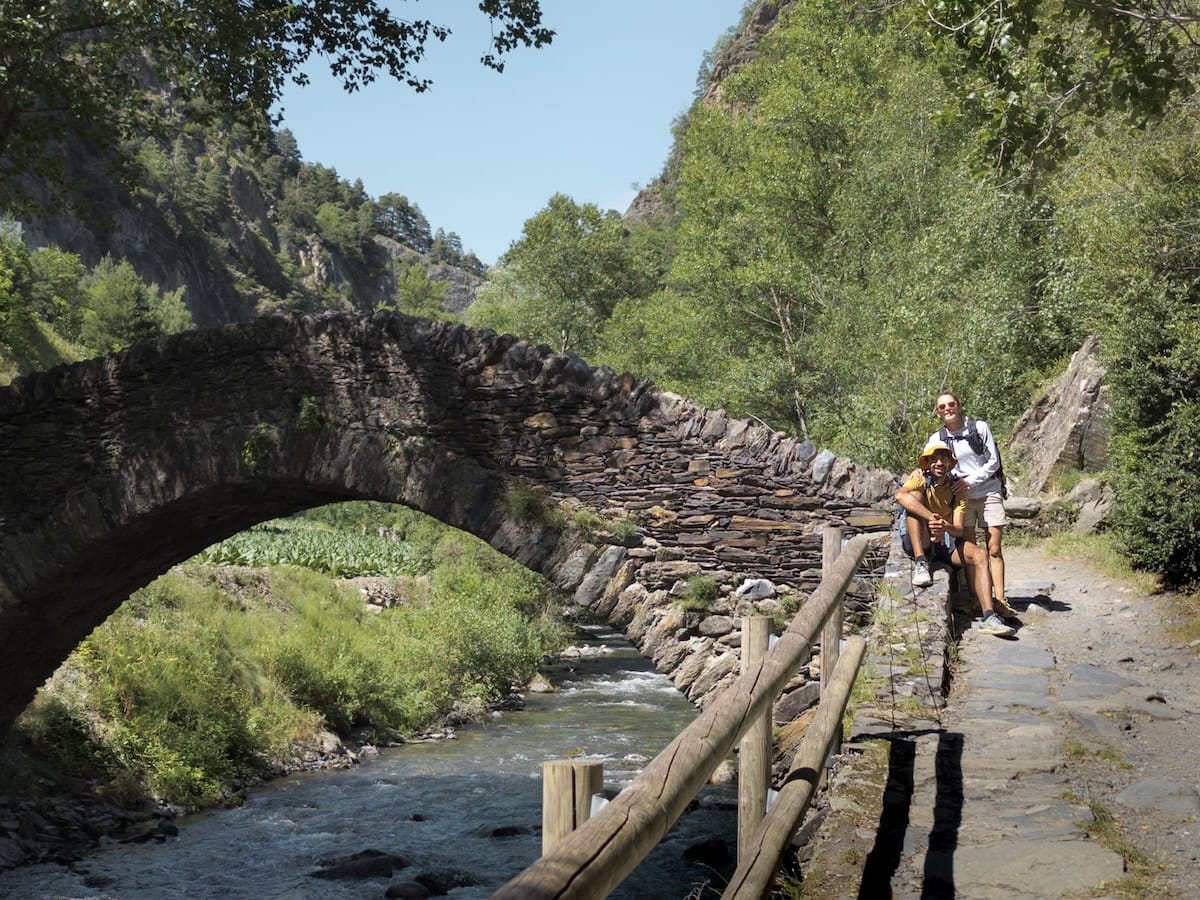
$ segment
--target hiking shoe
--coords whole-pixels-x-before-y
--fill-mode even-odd
[[[1011,636],[1015,634],[1015,629],[1007,624],[994,612],[990,612],[985,616],[978,629],[981,633],[1002,636]]]
[[[1001,618],[1018,618],[1018,613],[1006,600],[1000,599],[993,599],[992,604],[993,609]]]
[[[934,582],[926,561],[922,560],[915,563],[915,570],[910,583],[915,587],[928,587]]]

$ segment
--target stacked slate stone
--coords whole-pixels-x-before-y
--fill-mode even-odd
[[[634,378],[507,336],[387,313],[371,316],[265,317],[216,331],[183,333],[107,357],[34,375],[0,391],[0,461],[8,479],[0,510],[0,655],[6,676],[0,689],[0,724],[10,721],[70,650],[132,592],[192,552],[257,522],[337,500],[368,499],[403,503],[480,537],[616,623],[698,704],[728,681],[736,667],[739,617],[751,611],[781,616],[795,609],[820,581],[822,526],[885,534],[892,517],[893,474],[866,468],[776,431],[703,408]],[[882,540],[850,593],[852,616],[862,618],[885,553]],[[713,578],[717,594],[700,613],[676,603],[693,574]],[[545,500],[540,515],[514,502],[514,491],[531,489]],[[734,591],[748,579],[770,582],[768,595],[740,598]],[[607,524],[580,528],[576,511],[586,509]]]

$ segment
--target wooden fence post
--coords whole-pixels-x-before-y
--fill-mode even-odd
[[[839,599],[833,612],[826,622],[821,635],[821,695],[823,698],[839,658],[845,614],[844,600]],[[841,552],[843,536],[843,529],[836,526],[825,526],[822,535],[822,578],[830,574]],[[833,742],[831,752],[833,756],[841,751],[840,724],[839,734]]]
[[[766,797],[769,786],[772,749],[773,702],[753,723],[740,741],[738,759],[738,860],[754,849],[748,845],[757,830],[766,812]],[[742,620],[741,674],[751,671],[766,656],[771,632],[771,619],[764,616],[747,616]]]
[[[592,795],[601,791],[603,787],[603,762],[594,761],[553,760],[543,764],[543,834],[542,851],[544,856],[556,844],[585,822],[590,816]]]
[[[789,772],[771,810],[754,836],[752,852],[739,859],[737,869],[722,895],[722,900],[757,900],[770,895],[770,886],[786,849],[810,804],[823,771],[822,766],[832,743],[841,732],[842,720],[867,644],[858,635],[848,639],[845,653],[831,676],[829,694],[823,695],[814,718],[796,750]]]

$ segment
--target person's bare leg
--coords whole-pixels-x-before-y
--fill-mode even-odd
[[[905,517],[906,530],[916,558],[927,556],[931,546],[927,522],[911,514]]]
[[[987,550],[992,587],[998,600],[1006,604],[1005,581],[1005,567],[1002,549],[1003,526],[987,528]]]
[[[987,554],[975,544],[970,542],[963,542],[957,550],[962,560],[967,567],[979,601],[984,617],[993,611],[991,595],[991,580]]]

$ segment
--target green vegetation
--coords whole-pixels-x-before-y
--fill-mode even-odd
[[[302,431],[309,432],[316,432],[320,430],[324,423],[320,407],[315,397],[305,396],[301,400],[297,418],[297,424]]]
[[[127,261],[116,262],[107,256],[89,272],[77,256],[54,247],[32,251],[23,243],[20,226],[7,220],[0,222],[0,381],[7,383],[16,375],[118,350],[138,340],[148,339],[192,328],[192,320],[182,300],[182,290],[163,294],[157,286],[144,284]]]
[[[1200,642],[1200,590],[1194,590],[1173,595],[1170,602],[1173,620],[1169,627],[1170,632],[1178,638],[1189,643]],[[1200,643],[1193,645],[1194,649],[1200,647]]]
[[[693,575],[687,580],[685,590],[674,603],[680,608],[687,611],[708,612],[718,595],[718,587],[716,579],[711,576]]]
[[[598,513],[586,508],[581,508],[575,512],[571,519],[573,526],[589,539],[594,538],[596,534],[605,528],[606,522]]]
[[[410,733],[434,723],[452,707],[475,715],[537,669],[544,653],[562,642],[547,583],[477,541],[409,510],[359,502],[314,510],[302,518],[270,522],[218,545],[139,591],[80,645],[18,722],[18,732],[37,754],[67,774],[100,781],[110,796],[134,799],[143,791],[168,801],[194,806],[216,803],[227,785],[289,766],[298,745],[328,726],[344,734],[354,725]],[[393,585],[403,584],[401,605],[370,613],[357,591],[330,575],[391,575]]]
[[[1101,882],[1095,886],[1095,896],[1116,897],[1125,900],[1148,900],[1152,898],[1164,898],[1168,895],[1156,883],[1154,862],[1131,842],[1120,823],[1107,808],[1095,801],[1088,801],[1092,819],[1079,823],[1089,836],[1107,849],[1121,856],[1127,873],[1126,877],[1111,883]]]
[[[248,475],[255,478],[263,477],[272,457],[277,449],[277,440],[272,430],[266,426],[259,425],[255,428],[242,446],[241,455],[243,467]]]
[[[612,211],[601,212],[595,204],[578,204],[568,197],[557,193],[545,209],[526,221],[522,236],[500,260],[501,269],[479,293],[468,314],[472,325],[521,334],[536,342],[548,344],[560,352],[571,351],[590,356],[596,351],[598,334],[619,299],[644,297],[653,290],[664,269],[662,251],[648,228],[628,230],[621,216]]]
[[[633,520],[626,518],[620,518],[610,523],[610,531],[619,541],[624,542],[628,541],[633,538],[638,534],[638,528],[636,524]]]
[[[407,576],[427,573],[432,567],[430,556],[410,543],[376,535],[348,533],[306,518],[263,523],[206,549],[195,558],[205,564],[261,567],[282,565],[297,566],[336,577],[374,576],[379,577]]]
[[[505,502],[510,513],[519,521],[532,524],[539,524],[552,529],[562,529],[566,524],[566,518],[551,498],[523,483],[513,482],[508,486],[505,496]]]

